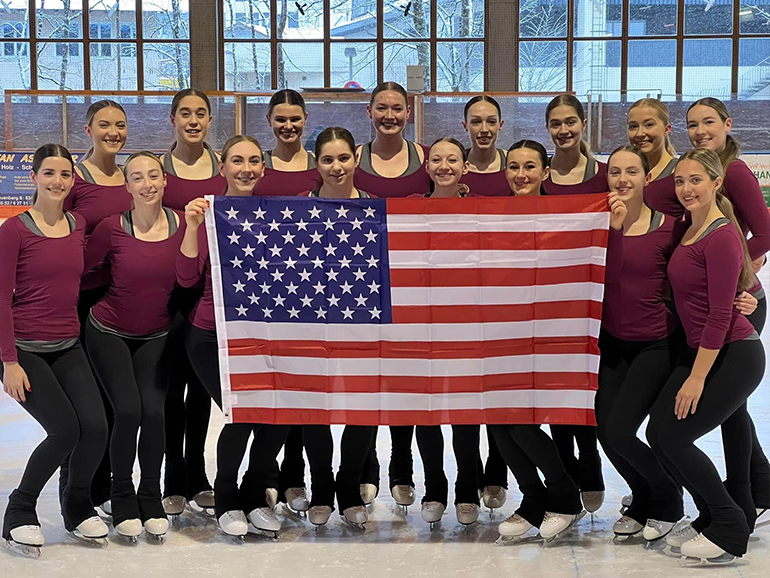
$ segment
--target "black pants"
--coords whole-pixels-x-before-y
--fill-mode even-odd
[[[214,486],[217,518],[229,510],[242,510],[247,514],[256,508],[267,506],[265,491],[275,459],[286,439],[290,426],[240,423],[225,424],[220,434],[217,445],[217,475]],[[221,388],[219,374],[218,345],[216,333],[198,328],[188,323],[186,334],[186,346],[193,368],[214,402],[222,409]],[[252,433],[254,434],[250,450],[248,468],[238,488],[238,473]]]
[[[560,458],[568,473],[583,492],[604,490],[601,460],[597,445],[598,437],[597,428],[593,426],[561,425],[550,425],[551,435],[558,451]],[[577,443],[578,451],[578,457],[575,456],[575,443]]]
[[[728,488],[722,482],[719,473],[707,455],[695,445],[696,441],[733,416],[759,384],[764,374],[765,360],[763,346],[759,340],[744,340],[724,345],[709,373],[695,414],[679,420],[674,413],[675,397],[689,376],[697,351],[687,348],[652,409],[646,436],[653,449],[666,467],[691,494],[704,520],[703,528],[695,528],[728,553],[741,557],[746,551],[750,531],[747,519],[754,514],[753,505],[741,507],[741,503],[752,502],[748,485],[751,444],[751,426],[746,412],[729,432],[738,438],[725,441],[733,451],[725,452],[726,466],[737,482],[745,480],[743,487]]]
[[[391,489],[397,485],[403,485],[414,486],[413,475],[413,467],[412,444],[415,426],[390,426],[391,446],[391,455],[388,472],[389,476],[389,485]]]
[[[192,306],[188,302],[192,300],[189,290],[176,289],[169,307],[172,312],[172,324],[166,345],[170,368],[168,389],[165,405],[165,455],[164,496],[181,496],[191,499],[198,493],[212,489],[206,473],[205,460],[205,444],[209,425],[212,403],[211,398],[193,370],[188,358],[184,338],[186,318]]]
[[[379,491],[380,481],[380,466],[376,448],[377,442],[378,427],[376,427],[371,439],[371,445],[364,460],[361,472],[360,484],[373,484]]]
[[[113,476],[111,494],[113,521],[116,525],[128,519],[138,518],[142,520],[165,517],[161,501],[160,476],[164,446],[164,407],[168,381],[168,361],[162,358],[166,343],[166,337],[144,340],[123,338],[97,330],[89,321],[85,329],[86,341],[91,363],[109,398],[114,416],[114,424],[109,447]],[[137,434],[140,429],[138,448],[138,457],[141,473],[139,488],[136,493],[132,479],[133,468],[137,453]]]
[[[62,511],[66,529],[71,530],[95,513],[90,498],[90,484],[107,443],[107,426],[102,403],[94,377],[82,347],[78,344],[66,350],[48,353],[32,353],[18,350],[19,364],[27,374],[32,391],[25,392],[26,401],[20,404],[46,431],[46,437],[31,454],[17,489],[11,493],[5,514],[2,537],[9,539],[11,530],[24,525],[39,525],[35,510],[37,500],[43,488],[62,462],[69,456],[68,480],[63,493]],[[0,364],[0,380],[4,370]]]
[[[285,491],[290,488],[304,488],[306,484],[304,479],[305,469],[303,434],[303,425],[292,425],[283,448],[283,459],[280,465],[276,461],[271,469],[268,487],[275,488],[278,492],[280,501],[285,502]]]
[[[372,466],[370,462],[372,449],[376,442],[377,426],[364,426],[346,425],[343,431],[340,450],[341,459],[336,478],[336,489],[338,506],[340,513],[350,507],[364,505],[359,488],[359,483],[375,483],[363,481],[371,471]],[[370,468],[368,473],[366,468]]]
[[[601,353],[598,390],[595,405],[599,439],[608,458],[631,488],[634,499],[626,514],[644,526],[648,519],[675,522],[683,517],[683,499],[678,485],[646,444],[637,437],[637,432],[659,395],[672,371],[675,346],[673,341],[683,336],[678,332],[671,337],[649,342],[634,342],[622,340],[602,331],[599,342]]]
[[[523,497],[520,505],[516,512],[534,526],[539,527],[542,523],[546,511],[563,514],[576,515],[583,509],[578,488],[563,466],[554,443],[548,435],[537,425],[490,425],[491,429],[501,454],[516,479]],[[540,478],[538,470],[542,472],[545,479],[545,484]]]

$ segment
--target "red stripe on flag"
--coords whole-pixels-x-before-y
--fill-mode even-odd
[[[601,302],[584,300],[585,301],[564,301],[528,304],[490,305],[457,305],[435,306],[392,306],[392,323],[408,324],[413,323],[464,323],[509,322],[572,318],[586,318],[601,319]]]
[[[409,250],[413,251],[424,250],[552,250],[584,248],[590,246],[607,247],[609,230],[596,229],[589,231],[536,232],[498,232],[482,231],[460,232],[388,232],[388,249],[392,251]]]
[[[232,407],[233,422],[240,423],[292,424],[337,424],[373,426],[380,425],[439,425],[443,423],[464,424],[549,424],[596,425],[595,416],[593,410],[565,408],[513,408],[478,410],[424,411],[366,411],[352,410],[338,411],[295,409],[279,409]]]
[[[496,268],[480,268],[476,269],[458,268],[414,269],[391,269],[391,287],[451,287],[502,286],[519,287],[537,285],[548,285],[585,282],[604,283],[604,267],[597,265],[576,265],[567,267],[514,269]]]
[[[598,386],[598,374],[587,372],[552,372],[520,373],[478,376],[432,377],[390,376],[345,376],[323,377],[272,372],[266,373],[230,374],[231,391],[289,390],[296,391],[335,393],[378,393],[382,392],[397,393],[476,393],[484,391],[500,391],[520,389],[565,390],[596,390]]]
[[[598,194],[522,197],[477,197],[454,199],[401,198],[397,199],[390,198],[386,199],[388,215],[410,214],[419,215],[435,215],[448,214],[525,215],[608,212],[607,193]]]

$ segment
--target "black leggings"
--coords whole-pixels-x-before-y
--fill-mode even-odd
[[[389,428],[391,439],[391,456],[388,469],[389,479],[389,484],[391,489],[397,485],[403,485],[414,486],[413,475],[413,467],[412,444],[415,426],[390,426]]]
[[[346,425],[341,438],[340,454],[341,458],[336,478],[336,489],[338,506],[340,513],[351,506],[364,506],[359,487],[359,483],[374,483],[364,481],[371,472],[373,467],[370,462],[372,449],[376,442],[377,426],[368,426]]]
[[[579,487],[582,492],[595,491],[605,491],[600,454],[598,450],[597,428],[593,426],[563,425],[550,425],[551,435],[558,451],[560,458],[568,473]],[[578,457],[575,456],[575,441],[578,448]]]
[[[625,514],[643,525],[650,519],[675,522],[683,517],[683,499],[678,485],[646,444],[637,437],[637,432],[656,400],[672,371],[674,340],[681,337],[681,332],[657,341],[633,342],[619,339],[602,331],[599,342],[601,352],[598,390],[595,403],[599,439],[608,458],[632,490],[634,501]]]
[[[490,425],[491,429],[498,447],[506,463],[513,473],[523,497],[520,505],[516,512],[534,526],[539,527],[542,523],[546,511],[555,513],[575,515],[583,509],[578,488],[563,466],[554,443],[539,425]],[[538,470],[542,472],[545,479],[545,484],[540,478]]]
[[[241,423],[231,423],[224,426],[220,434],[217,445],[217,474],[214,486],[217,519],[230,510],[242,510],[247,514],[257,508],[267,506],[266,492],[272,467],[289,432],[291,426]],[[216,333],[198,328],[188,323],[185,338],[189,358],[196,373],[215,403],[222,409],[221,388],[219,374],[218,346]],[[239,469],[252,433],[254,437],[251,445],[248,468],[242,479],[239,490],[238,481]]]
[[[758,385],[764,375],[765,361],[763,346],[759,340],[742,340],[723,346],[709,373],[695,414],[679,420],[674,413],[676,395],[690,374],[697,351],[687,348],[652,409],[647,436],[653,450],[666,467],[691,494],[703,519],[702,528],[694,527],[722,549],[736,556],[742,556],[746,551],[750,531],[747,520],[755,513],[748,486],[751,445],[751,429],[747,412],[740,413],[729,433],[738,437],[724,441],[732,450],[725,453],[726,466],[736,481],[746,481],[744,487],[726,487],[713,463],[705,453],[696,446],[695,442],[734,415]],[[728,434],[723,429],[723,438]]]
[[[25,392],[26,401],[20,404],[44,429],[47,435],[30,456],[19,484],[10,496],[4,519],[2,537],[9,540],[11,530],[24,525],[39,525],[35,510],[37,500],[43,488],[62,462],[69,456],[68,481],[63,493],[62,512],[66,529],[70,531],[86,519],[95,515],[90,498],[90,483],[107,444],[107,425],[102,403],[94,377],[80,343],[64,351],[45,353],[32,353],[18,350],[19,364],[27,374],[32,391]],[[4,369],[0,364],[0,380]]]
[[[168,380],[167,360],[162,359],[167,337],[143,340],[124,338],[98,330],[90,321],[85,330],[86,341],[92,365],[109,398],[114,416],[114,425],[110,440],[110,460],[113,472],[111,495],[113,521],[116,525],[128,519],[138,518],[142,520],[165,517],[160,494],[160,475],[164,445],[164,406]],[[138,493],[134,487],[132,477],[134,464],[137,454],[137,433],[140,429],[138,455],[141,475]]]

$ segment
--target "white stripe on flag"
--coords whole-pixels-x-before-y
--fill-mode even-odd
[[[405,214],[387,215],[387,231],[396,232],[537,232],[590,231],[596,229],[607,229],[609,225],[609,212],[596,213],[508,215],[462,214]]]
[[[388,254],[391,269],[426,268],[450,267],[455,268],[541,268],[564,267],[589,264],[605,266],[606,248],[593,246],[574,249],[540,250],[474,250],[470,251],[448,250],[428,250],[424,251],[390,250]]]
[[[505,287],[391,287],[391,298],[393,306],[429,306],[452,305],[524,305],[532,303],[579,300],[589,299],[602,302],[604,292],[602,283],[566,283],[551,285],[540,285]]]

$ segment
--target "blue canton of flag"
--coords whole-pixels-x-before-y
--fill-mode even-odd
[[[385,199],[330,199],[290,197],[215,197],[214,206],[226,321],[375,324],[390,323],[392,319],[390,292],[386,208]]]

